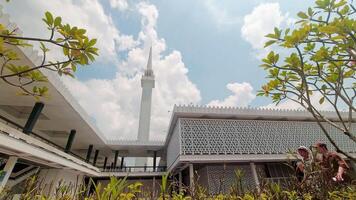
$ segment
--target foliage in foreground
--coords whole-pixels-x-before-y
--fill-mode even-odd
[[[139,182],[129,183],[126,178],[120,179],[112,176],[105,188],[102,183],[96,184],[91,179],[91,183],[94,187],[89,194],[87,187],[71,184],[67,185],[60,181],[53,191],[51,196],[46,192],[40,181],[34,176],[28,179],[24,186],[24,190],[18,199],[23,200],[130,200],[147,199],[170,200],[254,200],[269,200],[290,199],[295,200],[303,199],[307,200],[316,199],[350,199],[348,200],[356,199],[356,184],[342,184],[323,180],[323,176],[311,176],[306,183],[301,183],[297,181],[295,177],[290,180],[290,185],[282,184],[262,182],[260,186],[260,190],[248,190],[242,187],[243,174],[240,170],[236,170],[235,177],[235,184],[232,185],[228,194],[222,194],[210,195],[205,187],[197,184],[192,188],[183,186],[181,190],[177,188],[178,184],[174,181],[168,181],[168,175],[163,176],[161,184],[157,188],[158,192],[154,191],[150,188],[145,190],[143,184]],[[0,195],[0,199],[9,200],[13,198],[13,193],[10,191],[3,191]]]
[[[64,75],[74,77],[74,74],[79,66],[86,66],[93,62],[98,55],[98,49],[96,46],[97,39],[90,39],[87,35],[85,29],[70,25],[62,22],[62,18],[58,16],[53,16],[50,12],[46,12],[43,20],[49,31],[49,36],[46,38],[39,38],[20,36],[18,27],[12,28],[0,23],[0,78],[1,82],[17,88],[21,91],[18,94],[32,96],[37,99],[48,95],[48,88],[44,83],[47,79],[40,70],[47,70],[55,72],[60,76]],[[33,45],[41,50],[42,55],[42,59],[40,63],[28,64],[21,64],[21,61],[25,59],[23,55],[19,53],[18,48],[26,48]],[[50,50],[55,51],[55,55],[49,55]]]
[[[270,40],[266,42],[265,47],[272,45],[273,50],[262,61],[262,67],[267,73],[268,82],[261,89],[258,94],[260,96],[268,96],[277,104],[287,100],[295,103],[311,113],[320,127],[324,134],[339,153],[341,153],[355,161],[356,159],[340,149],[323,122],[327,123],[355,143],[356,141],[356,135],[352,127],[353,115],[356,111],[355,103],[356,97],[356,8],[353,4],[353,1],[341,0],[316,0],[314,8],[309,8],[304,12],[299,12],[298,16],[300,20],[296,22],[293,29],[288,28],[284,30],[277,28],[271,33],[265,36]],[[326,104],[336,113],[337,123],[320,110],[321,104]]]

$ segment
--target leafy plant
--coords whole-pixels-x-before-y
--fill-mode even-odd
[[[97,41],[96,39],[91,39],[86,35],[86,31],[87,30],[63,23],[61,17],[55,17],[50,12],[46,12],[43,19],[50,33],[48,38],[37,38],[21,36],[17,34],[18,27],[10,30],[0,23],[0,58],[2,61],[0,67],[0,78],[6,83],[20,89],[22,95],[29,95],[38,98],[48,95],[48,88],[42,83],[47,81],[47,78],[42,74],[40,70],[49,70],[55,72],[60,76],[65,75],[73,77],[76,71],[78,66],[83,66],[88,65],[95,60],[96,56],[98,56],[98,48],[95,46]],[[33,45],[28,42],[36,44],[40,49],[42,53],[42,62],[36,66],[19,64],[19,60],[24,59],[17,51],[18,47],[25,48]],[[62,57],[64,59],[58,60],[48,59],[49,45],[53,46],[62,52],[62,54],[55,56],[59,58]]]
[[[257,94],[260,96],[268,96],[277,104],[283,101],[288,100],[296,103],[312,114],[324,134],[337,151],[355,161],[352,156],[340,149],[322,122],[326,122],[333,127],[339,130],[341,134],[347,136],[351,141],[356,142],[356,136],[352,129],[353,112],[356,112],[355,102],[356,94],[356,47],[356,22],[355,18],[356,8],[345,0],[316,0],[314,8],[310,8],[305,12],[299,12],[297,16],[301,19],[295,24],[296,28],[292,30],[288,28],[284,30],[275,28],[274,32],[265,36],[271,40],[266,42],[265,47],[272,45],[278,46],[282,48],[284,52],[278,53],[272,51],[262,60],[263,64],[261,65],[268,74],[268,81]],[[320,111],[319,105],[328,103],[336,114],[337,120],[341,123],[337,123]],[[341,112],[346,109],[347,115]],[[319,102],[315,102],[314,98],[318,98]]]
[[[237,196],[246,193],[244,192],[243,181],[244,173],[241,169],[237,169],[234,171],[235,177],[235,182],[231,188],[231,193],[233,196]]]
[[[97,200],[114,200],[119,199],[122,193],[124,193],[125,188],[129,185],[128,184],[126,180],[126,177],[122,179],[118,179],[115,177],[110,177],[110,181],[106,187],[107,188],[103,188],[101,183],[100,183],[96,185],[93,180],[91,180],[93,185],[94,185],[95,190],[95,194],[94,199]],[[127,196],[123,196],[126,198],[127,198]]]
[[[330,187],[309,188],[307,191],[302,188],[290,188],[282,186],[276,183],[269,183],[266,187],[261,188],[261,192],[253,191],[247,191],[238,195],[232,194],[222,194],[211,195],[207,194],[206,189],[198,184],[195,184],[197,188],[202,188],[200,189],[196,189],[196,193],[191,196],[185,195],[181,193],[172,192],[170,196],[168,192],[168,187],[164,196],[166,199],[179,200],[189,200],[193,199],[210,200],[256,200],[254,199],[267,200],[294,199],[303,199],[307,200],[314,199],[333,199],[351,200],[356,199],[356,184],[346,185],[333,185]],[[56,186],[54,194],[44,195],[41,183],[36,176],[27,179],[25,186],[25,189],[21,195],[20,200],[123,200],[146,199],[154,199],[156,198],[140,197],[143,192],[143,184],[139,182],[128,184],[126,178],[122,179],[111,177],[109,182],[105,187],[100,183],[95,185],[93,181],[95,192],[87,197],[87,193],[81,191],[85,189],[80,189],[75,195],[70,195],[75,191],[71,191],[73,184],[66,184],[61,180]],[[0,195],[1,199],[8,200],[12,199],[12,196],[3,192]],[[157,199],[163,199],[163,195],[162,195]],[[322,190],[321,192],[317,192],[317,189]],[[168,178],[166,184],[168,186]],[[315,182],[319,180],[315,178]]]
[[[164,200],[167,198],[168,185],[168,173],[164,174],[163,173],[162,177],[160,189],[161,189],[161,194],[160,198]]]

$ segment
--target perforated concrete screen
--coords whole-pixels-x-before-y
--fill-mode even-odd
[[[301,145],[309,146],[318,141],[328,141],[322,132],[318,124],[314,122],[292,121],[276,121],[254,120],[237,120],[215,119],[183,119],[179,119],[181,143],[181,155],[208,155],[231,154],[279,154],[288,152],[290,150],[294,150]],[[324,123],[324,125],[340,148],[348,152],[356,152],[356,144],[338,130],[328,124]],[[355,123],[352,128],[355,129]],[[330,148],[333,146],[328,144]]]

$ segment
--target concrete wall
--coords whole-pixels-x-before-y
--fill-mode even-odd
[[[72,170],[60,169],[41,169],[39,175],[39,181],[40,187],[44,189],[44,193],[54,195],[56,190],[60,185],[65,186],[69,186],[69,187],[71,194],[73,194],[77,192],[82,184],[84,184],[84,176],[78,172]]]
[[[222,164],[201,164],[195,167],[195,171],[198,176],[198,184],[203,187],[206,188],[208,193],[210,194],[227,193],[231,192],[231,187],[239,180],[236,178],[235,171],[238,169],[242,171],[244,175],[241,181],[243,186],[247,190],[254,189],[256,186],[251,169],[250,164],[248,163],[229,163],[225,164],[221,163]]]

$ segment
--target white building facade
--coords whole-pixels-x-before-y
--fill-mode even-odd
[[[294,174],[294,169],[291,164],[296,158],[291,155],[301,145],[308,147],[319,141],[327,142],[329,148],[333,149],[331,144],[323,133],[319,126],[308,112],[293,110],[278,110],[243,108],[232,108],[197,106],[176,106],[173,113],[166,142],[167,162],[167,170],[185,185],[190,185],[195,180],[201,185],[208,189],[209,193],[229,192],[230,188],[236,181],[235,170],[240,169],[244,174],[243,183],[246,188],[257,188],[262,181],[270,181],[287,182]],[[323,125],[336,143],[341,149],[355,156],[356,152],[356,144],[340,131],[323,121]],[[325,116],[336,121],[336,115],[332,112],[324,112]],[[353,133],[356,129],[356,122],[352,126]],[[343,113],[346,120],[347,115]]]

